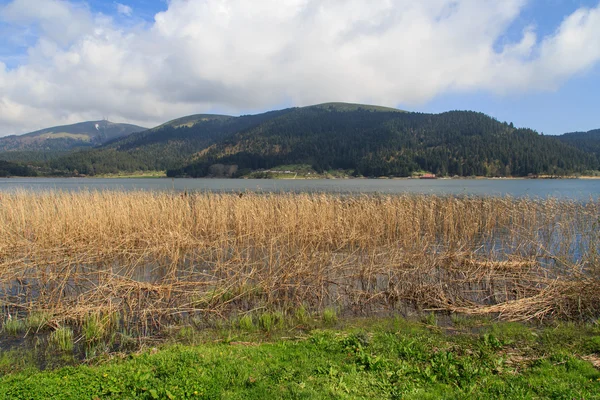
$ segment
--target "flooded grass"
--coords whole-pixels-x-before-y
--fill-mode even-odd
[[[105,351],[133,348],[140,339],[157,337],[165,326],[211,327],[218,321],[235,320],[244,331],[270,332],[290,318],[299,326],[316,315],[329,325],[346,316],[417,314],[433,321],[441,314],[487,315],[511,321],[543,321],[556,320],[595,321],[600,315],[600,269],[598,258],[600,203],[592,199],[586,202],[552,199],[447,197],[416,195],[238,194],[186,194],[104,191],[82,192],[16,192],[0,196],[0,296],[4,335],[48,334],[66,346],[66,328],[72,333],[73,351],[92,357]]]

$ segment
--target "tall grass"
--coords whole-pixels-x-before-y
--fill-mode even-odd
[[[320,194],[191,194],[103,191],[34,193],[25,191],[0,195],[0,297],[8,312],[25,313],[33,311],[53,316],[54,324],[70,321],[90,327],[88,315],[120,314],[127,323],[151,330],[166,320],[211,315],[220,316],[259,309],[294,310],[301,306],[314,311],[335,307],[340,313],[394,311],[412,309],[459,311],[466,313],[496,313],[505,319],[588,318],[600,316],[600,270],[598,259],[600,201],[591,199],[587,202],[486,197],[447,197],[416,195],[378,195],[344,196]]]

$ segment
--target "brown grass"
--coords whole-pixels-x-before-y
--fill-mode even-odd
[[[492,313],[511,320],[543,319],[551,317],[585,319],[600,316],[600,277],[597,253],[600,203],[532,199],[380,195],[346,196],[315,194],[195,194],[190,196],[170,193],[78,192],[6,193],[0,196],[0,301],[7,316],[41,311],[53,316],[53,322],[82,322],[89,314],[119,315],[130,324],[151,327],[171,319],[222,316],[258,309],[290,310],[303,305],[316,310],[334,305],[345,312],[368,313],[431,309],[477,314]]]

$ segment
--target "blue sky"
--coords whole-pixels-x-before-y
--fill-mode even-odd
[[[151,126],[182,115],[203,112],[241,114],[328,101],[342,101],[380,104],[420,112],[439,112],[465,109],[478,111],[548,134],[600,128],[600,26],[600,0],[446,0],[412,1],[332,0],[326,3],[315,0],[129,0],[111,1],[89,0],[0,0],[0,125],[0,136],[60,124],[107,116],[112,120]]]
[[[457,109],[464,109],[481,111],[503,121],[513,122],[518,126],[530,127],[541,133],[554,135],[575,131],[586,131],[600,128],[600,66],[596,66],[569,79],[558,88],[548,92],[516,93],[501,96],[482,91],[462,94],[450,93],[438,96],[426,104],[411,110],[426,112],[440,112]],[[520,17],[511,26],[505,36],[512,40],[516,40],[524,27],[530,24],[535,24],[540,36],[551,35],[565,17],[581,7],[595,7],[599,2],[588,0],[536,0],[528,3]]]

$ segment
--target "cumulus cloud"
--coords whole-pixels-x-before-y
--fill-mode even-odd
[[[118,14],[124,15],[127,16],[131,16],[133,11],[132,7],[120,3],[116,3],[116,6]]]
[[[71,3],[60,0],[46,0],[42,3],[37,0],[17,0],[9,3],[4,7],[0,9],[0,18],[5,21],[21,25],[24,27],[35,26],[40,30],[40,40],[50,40],[60,45],[65,46],[78,39],[93,30],[93,19],[89,9],[83,4]]]
[[[89,8],[63,0],[46,0],[47,7],[32,7],[36,0],[14,0],[0,11],[0,17],[8,23],[39,27],[39,39],[29,50],[26,62],[11,70],[0,63],[0,135],[61,123],[95,118],[108,114],[112,119],[150,125],[183,115],[217,109],[234,113],[240,110],[265,109],[285,104],[304,105],[326,101],[346,101],[367,102],[385,105],[420,104],[449,91],[485,90],[498,93],[533,90],[551,90],[573,75],[588,69],[600,61],[600,4],[594,8],[581,8],[565,18],[552,35],[539,38],[532,26],[526,27],[519,39],[498,49],[498,44],[523,10],[526,0],[432,0],[424,2],[403,0],[171,0],[166,11],[157,14],[152,24],[124,27],[105,15],[93,13]]]

